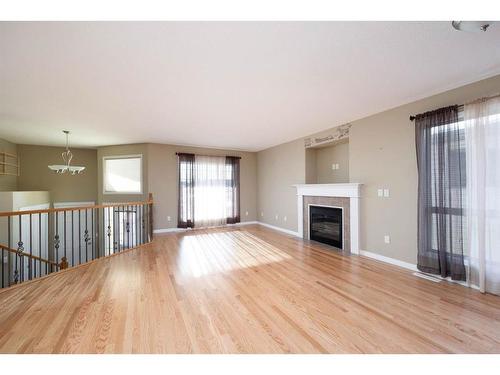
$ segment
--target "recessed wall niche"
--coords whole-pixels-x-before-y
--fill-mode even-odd
[[[343,139],[330,142],[319,146],[306,148],[306,183],[317,183],[321,184],[330,183],[345,183],[349,182],[349,138],[343,138]]]

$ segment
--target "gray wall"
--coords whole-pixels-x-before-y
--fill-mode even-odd
[[[295,231],[297,230],[297,218],[296,189],[291,185],[301,183],[305,183],[305,169],[306,161],[304,143],[302,139],[276,146],[257,153],[258,199],[258,220],[271,225]]]
[[[241,221],[256,221],[257,194],[257,160],[256,153],[206,148],[180,146],[161,144],[148,144],[148,159],[149,191],[153,193],[154,205],[154,229],[164,229],[177,227],[178,172],[177,167],[177,159],[176,152],[183,152],[204,155],[235,156],[241,156],[240,165],[241,173],[240,178],[241,188],[240,195]],[[170,215],[170,221],[167,220]]]
[[[23,191],[40,190],[45,191],[49,191],[52,202],[56,202],[97,201],[97,151],[94,149],[83,149],[71,148],[73,155],[72,164],[86,166],[84,173],[78,175],[58,174],[48,169],[48,165],[55,164],[62,164],[61,154],[65,149],[61,147],[35,146],[33,145],[18,145],[18,153],[21,166],[21,171],[18,181],[18,190]]]
[[[352,122],[349,140],[349,167],[350,181],[364,183],[361,204],[361,249],[412,263],[416,263],[417,231],[417,173],[414,134],[414,125],[409,120],[409,116],[453,104],[461,104],[479,97],[491,95],[500,92],[500,75],[492,78],[478,82]],[[258,210],[267,214],[262,221],[287,229],[297,230],[296,214],[292,214],[296,209],[296,197],[291,185],[297,183],[303,183],[305,179],[305,154],[302,139],[258,152]],[[377,197],[377,188],[390,188],[390,198]],[[268,213],[281,215],[288,214],[288,222],[276,221]],[[391,244],[385,244],[383,238],[386,234],[391,236]]]

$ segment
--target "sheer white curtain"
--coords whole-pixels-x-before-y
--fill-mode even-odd
[[[205,227],[218,226],[226,224],[227,216],[227,205],[225,180],[226,178],[226,157],[195,155],[194,178],[194,220],[196,227]]]
[[[466,248],[469,256],[470,266],[470,283],[479,287],[482,292],[500,294],[500,97],[475,102],[464,106],[466,154],[466,173],[467,199],[466,210],[468,226]]]

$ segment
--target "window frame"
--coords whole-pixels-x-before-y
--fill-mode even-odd
[[[143,154],[129,154],[127,155],[117,155],[103,156],[102,161],[103,172],[102,177],[103,180],[102,189],[104,195],[142,195],[144,190],[143,185]],[[109,160],[132,159],[135,159],[140,158],[140,172],[139,170],[140,178],[140,191],[126,191],[122,192],[112,191],[106,191],[106,161]]]

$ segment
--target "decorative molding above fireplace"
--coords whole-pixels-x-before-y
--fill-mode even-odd
[[[349,232],[350,252],[354,254],[359,254],[359,201],[361,193],[361,188],[362,184],[358,183],[341,183],[339,184],[302,184],[294,185],[297,190],[298,233],[300,237],[307,237],[304,234],[304,197],[327,197],[340,198],[342,197],[349,198],[349,222],[344,224],[349,225]]]

